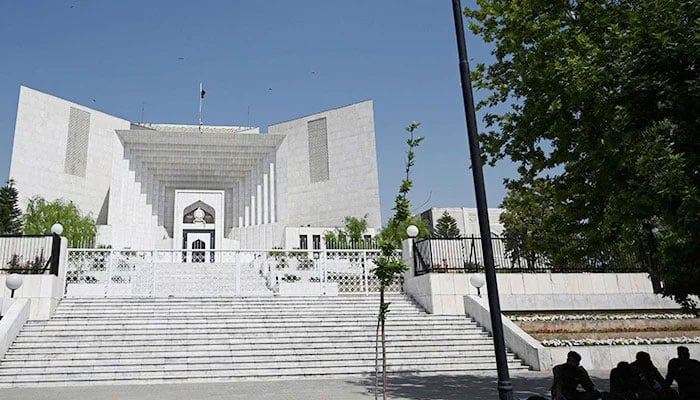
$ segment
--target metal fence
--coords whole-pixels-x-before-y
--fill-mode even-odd
[[[373,261],[381,255],[378,250],[230,250],[148,250],[144,251],[103,249],[69,249],[66,273],[66,296],[76,297],[91,296],[135,296],[156,297],[179,296],[244,296],[365,294],[379,291],[379,280],[370,272],[374,267]],[[397,282],[386,291],[401,292],[401,282]]]
[[[40,274],[48,271],[48,263],[51,255],[52,243],[52,236],[0,236],[0,273],[11,273]]]
[[[325,245],[326,249],[352,249],[356,250],[371,249],[379,249],[378,239],[375,237],[356,240],[358,241],[348,240],[344,241],[335,239],[337,240],[329,239],[331,240],[326,240]]]
[[[507,248],[505,239],[496,237],[491,239],[495,267],[497,272],[528,272],[532,273],[541,272],[646,272],[644,265],[638,261],[636,255],[628,252],[620,251],[602,251],[597,254],[589,255],[583,254],[578,257],[558,260],[554,260],[541,254],[529,253]],[[420,275],[431,272],[443,272],[462,273],[479,272],[484,270],[484,259],[480,237],[472,237],[443,239],[431,238],[414,240],[414,255],[415,275]]]

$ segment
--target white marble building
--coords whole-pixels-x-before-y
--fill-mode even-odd
[[[435,207],[420,213],[420,217],[428,222],[431,232],[436,228],[438,219],[446,212],[455,219],[461,236],[466,237],[472,236],[479,237],[480,233],[477,208],[441,208]],[[488,208],[488,214],[489,224],[492,237],[499,237],[502,235],[504,228],[499,219],[501,214],[505,210],[500,208]]]
[[[154,249],[207,248],[212,249],[299,247],[300,235],[342,225],[345,216],[367,216],[369,228],[378,229],[381,223],[372,101],[367,101],[313,114],[270,126],[267,134],[254,127],[159,124],[138,124],[22,86],[20,92],[10,173],[19,192],[22,208],[33,195],[50,200],[61,198],[75,202],[83,213],[93,214],[98,224],[98,242],[115,248]]]

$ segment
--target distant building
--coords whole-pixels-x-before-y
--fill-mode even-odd
[[[40,196],[50,201],[59,198],[74,201],[84,213],[91,213],[98,223],[98,243],[116,248],[147,249],[213,249],[299,247],[306,234],[309,249],[319,232],[341,226],[346,216],[366,216],[373,233],[381,223],[372,101],[366,101],[271,125],[266,135],[254,127],[135,123],[25,87],[21,86],[14,139],[10,176],[16,182],[22,208],[32,196]]]
[[[431,208],[419,214],[422,219],[428,221],[431,232],[431,235],[434,232],[438,219],[446,212],[455,219],[460,232],[461,236],[472,236],[479,237],[480,233],[477,210],[476,208]],[[503,226],[499,220],[500,216],[504,209],[498,208],[489,208],[488,211],[489,224],[492,237],[500,237],[503,232]]]

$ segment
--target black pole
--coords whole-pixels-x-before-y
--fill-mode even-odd
[[[489,305],[498,375],[498,391],[500,400],[512,400],[513,396],[507,362],[496,276],[493,255],[486,197],[479,144],[472,88],[464,34],[462,9],[460,0],[452,0],[458,49],[462,91],[466,118],[469,146],[475,190],[478,216],[484,262]]]
[[[51,253],[50,264],[50,273],[53,275],[58,276],[59,264],[60,255],[61,239],[59,235],[53,232],[53,237]]]

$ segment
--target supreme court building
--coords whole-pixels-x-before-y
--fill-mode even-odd
[[[48,201],[60,198],[74,202],[84,214],[92,214],[98,225],[98,244],[131,249],[259,249],[276,247],[291,248],[314,244],[323,232],[342,225],[345,216],[366,217],[373,234],[381,225],[372,101],[366,101],[270,125],[266,134],[255,127],[136,123],[26,87],[21,87],[20,91],[10,172],[20,196],[20,206],[24,209],[29,198],[39,195]]]

